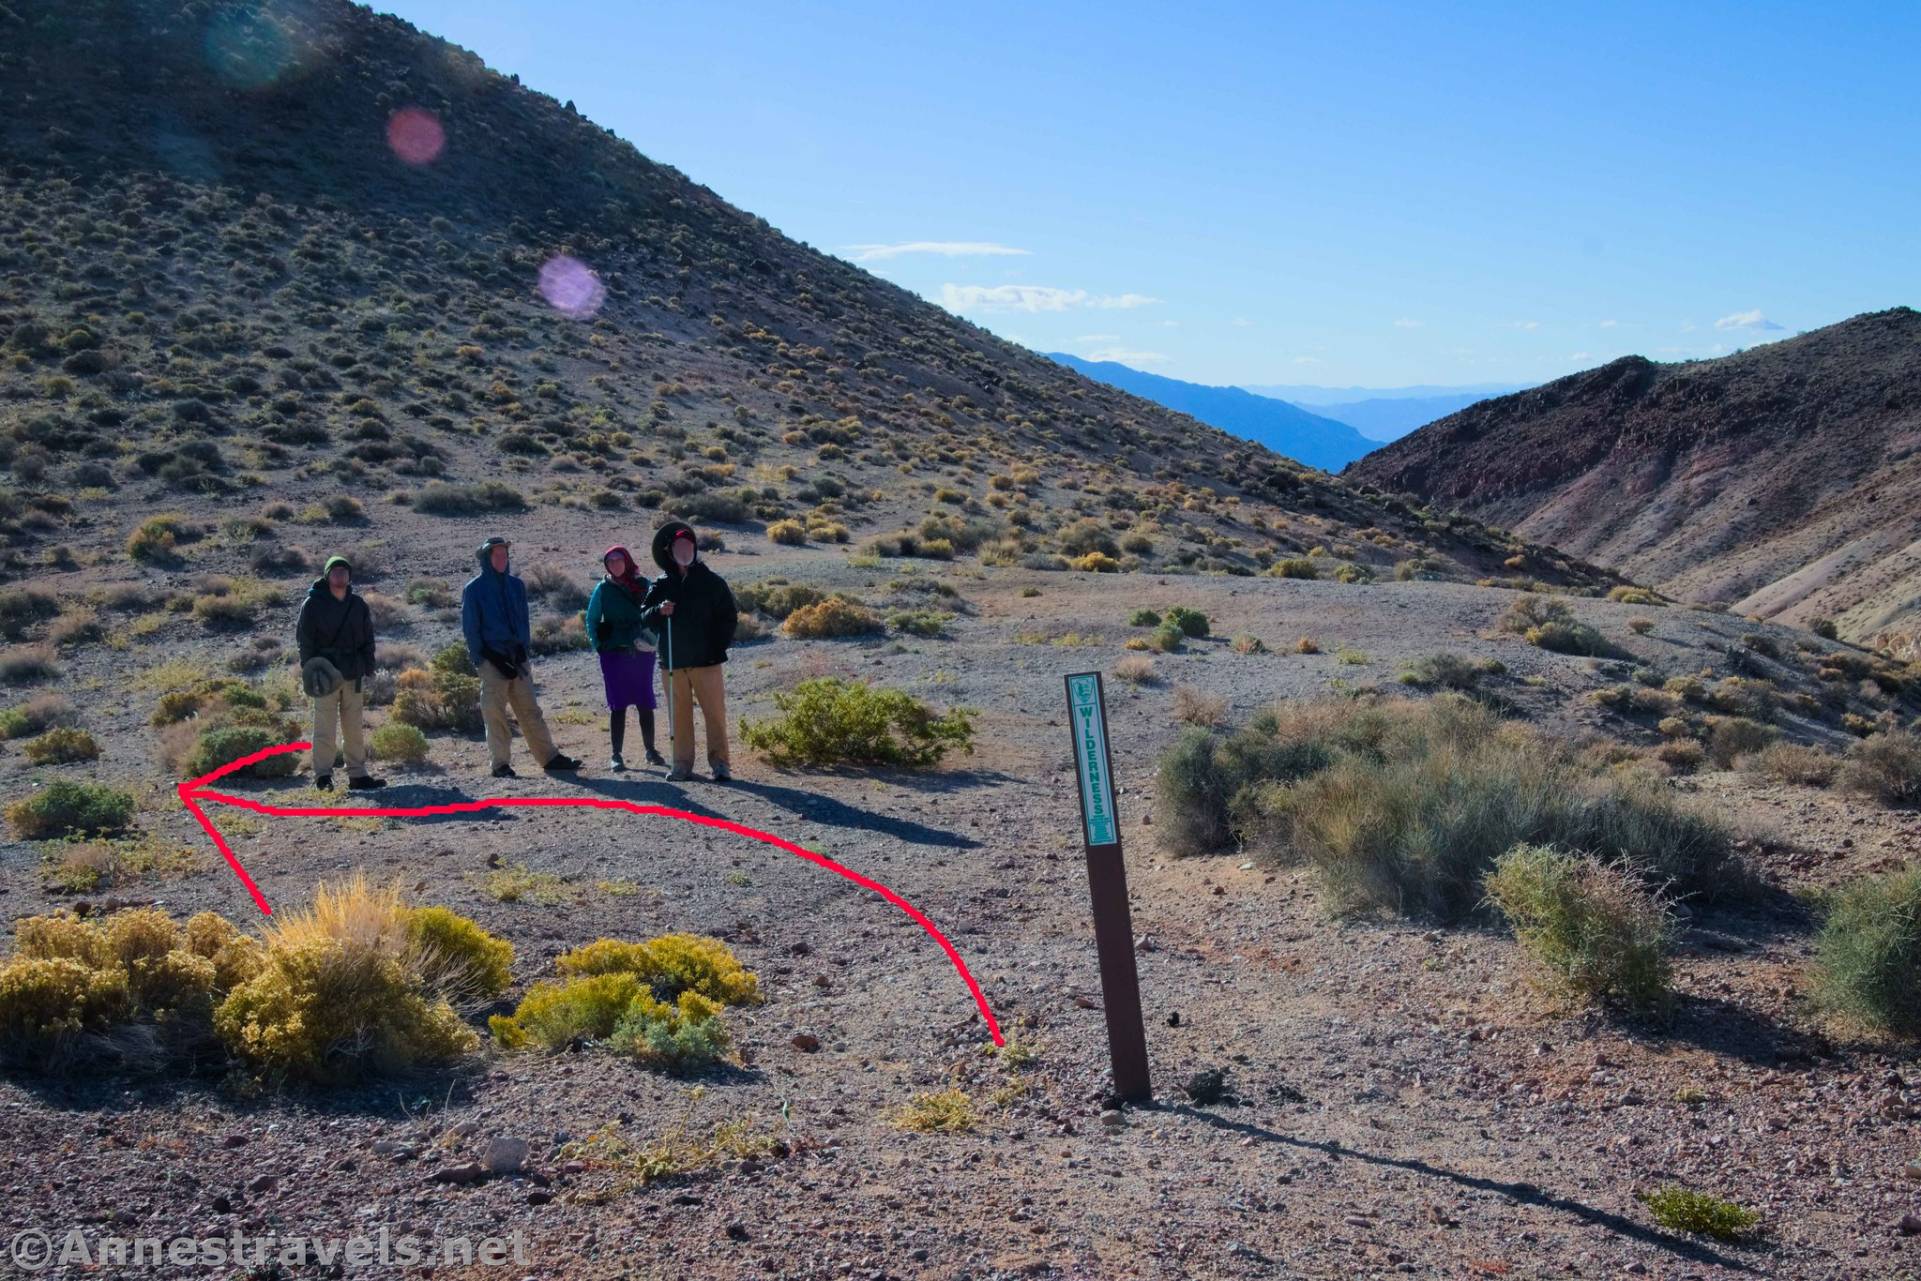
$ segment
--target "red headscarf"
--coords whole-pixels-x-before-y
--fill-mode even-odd
[[[625,573],[616,579],[609,575],[610,580],[618,584],[637,596],[643,595],[647,589],[645,582],[639,577],[637,565],[633,557],[626,547],[617,545],[609,548],[602,555],[603,571],[607,558],[618,552],[625,560]]]

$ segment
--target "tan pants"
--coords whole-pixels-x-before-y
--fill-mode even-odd
[[[536,763],[543,766],[558,753],[537,701],[528,668],[523,664],[519,675],[510,681],[502,677],[490,662],[483,659],[479,666],[481,685],[481,708],[492,765],[496,768],[509,764],[511,735],[508,711],[510,707]]]
[[[672,762],[676,768],[692,768],[695,755],[693,704],[698,702],[703,715],[710,766],[730,764],[726,718],[723,667],[715,665],[675,670],[666,674],[669,701]]]
[[[313,714],[312,757],[316,778],[331,776],[340,743],[339,738],[344,737],[347,771],[350,779],[367,776],[364,736],[364,695],[351,680],[342,683],[333,693],[314,699]]]

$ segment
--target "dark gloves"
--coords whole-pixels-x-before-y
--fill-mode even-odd
[[[484,659],[492,664],[504,679],[509,680],[515,679],[520,673],[518,664],[503,654],[490,648],[484,648],[482,652]]]

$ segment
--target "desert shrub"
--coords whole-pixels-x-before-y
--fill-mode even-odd
[[[622,1014],[608,1037],[609,1049],[632,1058],[643,1067],[670,1072],[694,1073],[721,1061],[733,1042],[724,1021],[717,1017],[722,1007],[694,992],[685,992],[673,1003],[661,1001],[644,992],[637,995]]]
[[[741,721],[742,739],[777,765],[821,766],[845,763],[925,768],[938,764],[951,749],[972,753],[974,712],[956,707],[941,715],[907,693],[827,676],[801,681],[794,689],[774,695],[778,719],[757,723]]]
[[[1257,636],[1246,633],[1236,634],[1231,643],[1231,648],[1236,653],[1244,655],[1255,655],[1269,652],[1264,642]]]
[[[17,956],[0,967],[0,1059],[16,1067],[67,1066],[76,1039],[102,1036],[127,1019],[132,1007],[124,972],[97,968],[73,959]]]
[[[804,545],[808,537],[808,530],[800,521],[792,519],[784,519],[770,523],[766,528],[766,533],[769,540],[779,545],[795,546]]]
[[[1817,617],[1809,621],[1809,630],[1818,636],[1831,640],[1837,639],[1838,633],[1837,626],[1833,618]]]
[[[760,1000],[757,976],[743,967],[733,952],[720,940],[704,936],[673,933],[640,943],[604,938],[561,955],[555,965],[562,974],[576,977],[615,973],[631,974],[659,1000],[672,1001],[687,991],[724,1005],[750,1004]]]
[[[225,725],[206,730],[197,736],[182,766],[190,777],[199,777],[254,752],[288,741],[293,735],[277,727],[254,725]],[[262,778],[286,777],[293,773],[297,762],[297,754],[289,752],[265,758],[240,771],[240,775]]]
[[[1729,676],[1720,680],[1706,695],[1708,702],[1718,710],[1732,716],[1763,722],[1773,719],[1779,703],[1778,695],[1771,683],[1764,680]]]
[[[135,562],[163,565],[173,563],[179,546],[197,541],[204,536],[204,530],[181,514],[172,513],[153,516],[142,522],[129,536],[125,549]]]
[[[833,596],[814,604],[798,607],[786,617],[781,629],[788,636],[802,639],[833,638],[879,634],[886,629],[880,618],[864,606],[843,596]]]
[[[18,837],[31,841],[95,835],[123,830],[131,823],[135,807],[131,794],[100,783],[59,780],[8,806],[6,816]]]
[[[1608,590],[1607,599],[1619,603],[1649,606],[1659,606],[1664,603],[1658,594],[1646,588],[1629,585],[1618,585]]]
[[[1875,799],[1888,806],[1907,806],[1921,802],[1921,737],[1910,731],[1891,730],[1872,733],[1850,747],[1841,769],[1841,783],[1849,791]]]
[[[409,961],[417,968],[427,987],[456,1000],[490,999],[505,991],[511,982],[512,944],[483,930],[478,924],[443,907],[430,906],[410,909],[405,916]]]
[[[1628,628],[1636,635],[1648,635],[1656,625],[1654,620],[1643,616],[1636,616],[1629,619],[1627,623]]]
[[[1152,659],[1142,655],[1131,655],[1118,659],[1111,670],[1115,678],[1136,685],[1148,683],[1156,678]]]
[[[1315,560],[1307,557],[1281,558],[1267,569],[1267,574],[1274,577],[1287,579],[1316,580],[1320,577],[1319,566]]]
[[[1362,584],[1374,582],[1376,575],[1375,570],[1367,564],[1356,562],[1347,562],[1340,565],[1334,572],[1334,578],[1341,583],[1350,584]]]
[[[1513,927],[1522,946],[1549,977],[1551,985],[1586,1001],[1617,1001],[1631,1009],[1656,1010],[1667,1002],[1669,977],[1668,952],[1674,930],[1666,907],[1628,870],[1543,846],[1522,844],[1499,857],[1485,882],[1488,898]]]
[[[1221,696],[1200,690],[1192,686],[1182,685],[1175,688],[1173,696],[1173,716],[1179,722],[1193,726],[1210,727],[1220,724],[1225,718],[1227,707],[1226,700]]]
[[[1096,551],[1069,559],[1068,565],[1070,569],[1082,572],[1105,573],[1115,573],[1120,571],[1121,563],[1105,553]]]
[[[827,597],[821,589],[805,584],[793,584],[777,582],[750,584],[734,589],[737,605],[741,610],[761,613],[777,619],[785,619],[798,609],[821,602]]]
[[[505,484],[494,480],[469,485],[437,481],[424,486],[412,501],[415,509],[430,514],[447,516],[524,511],[528,507],[520,492]]]
[[[1677,772],[1689,773],[1699,768],[1706,758],[1706,750],[1701,743],[1691,738],[1676,738],[1662,743],[1655,750],[1655,758]]]
[[[1743,717],[1729,717],[1715,721],[1710,731],[1707,746],[1708,753],[1718,767],[1729,768],[1742,756],[1763,750],[1779,736],[1773,728]]]
[[[489,1019],[495,1039],[506,1049],[535,1045],[557,1050],[583,1039],[604,1042],[612,1051],[635,1058],[643,1067],[679,1071],[698,1070],[721,1059],[732,1040],[719,1014],[724,1006],[759,1000],[757,980],[718,939],[672,934],[638,944],[605,938],[562,956],[557,963],[566,981],[544,981],[531,988],[512,1016]]]
[[[1832,754],[1813,746],[1776,742],[1743,757],[1740,762],[1744,770],[1779,782],[1810,786],[1825,786],[1832,782],[1839,768],[1839,762]]]
[[[1098,553],[1111,559],[1119,556],[1120,549],[1111,532],[1099,521],[1091,517],[1077,520],[1062,528],[1059,534],[1059,546],[1062,553],[1072,558]]]
[[[1134,610],[1128,619],[1129,625],[1137,627],[1157,627],[1162,621],[1161,615],[1157,611],[1147,608],[1142,608]]]
[[[22,639],[34,625],[58,615],[60,608],[58,598],[49,590],[34,586],[0,592],[0,638],[15,641]]]
[[[464,734],[477,734],[485,728],[479,704],[481,683],[463,646],[454,645],[436,655],[429,668],[407,669],[398,675],[391,722],[425,732],[448,731]]]
[[[1165,612],[1164,623],[1176,627],[1184,636],[1200,638],[1210,635],[1210,621],[1202,611],[1176,605]]]
[[[1173,621],[1168,621],[1155,628],[1146,641],[1148,647],[1162,653],[1172,653],[1180,651],[1184,645],[1187,634]]]
[[[1441,652],[1404,664],[1399,676],[1400,683],[1420,688],[1444,688],[1470,693],[1478,687],[1483,671],[1479,664],[1463,655],[1445,652]]]
[[[1921,1036],[1921,869],[1909,869],[1856,881],[1833,894],[1817,943],[1812,982],[1817,1003],[1832,1014],[1875,1031],[1907,1037]]]
[[[48,644],[9,647],[0,651],[0,684],[11,685],[27,684],[52,679],[60,673],[54,649]]]
[[[234,1055],[273,1077],[329,1083],[450,1062],[475,1047],[477,1040],[448,999],[486,970],[473,964],[475,953],[494,959],[499,956],[443,922],[414,927],[415,916],[396,889],[373,888],[359,876],[338,886],[318,885],[312,906],[276,915],[269,927],[259,969],[224,998],[214,1012],[214,1029]]]
[[[578,1039],[600,1040],[610,1035],[627,1007],[644,990],[632,974],[615,972],[575,979],[566,983],[544,980],[530,988],[511,1016],[491,1015],[488,1025],[496,1041],[505,1048],[516,1049],[536,1045],[549,1049],[562,1049]]]
[[[1520,843],[1547,843],[1626,865],[1655,885],[1674,881],[1682,890],[1712,892],[1724,881],[1733,855],[1733,835],[1718,821],[1647,774],[1595,773],[1562,744],[1454,693],[1428,700],[1330,701],[1277,707],[1226,737],[1191,730],[1162,759],[1157,779],[1156,825],[1170,853],[1216,850],[1239,836],[1271,856],[1303,858],[1315,867],[1335,912],[1384,911],[1443,920],[1458,919],[1478,903],[1481,879],[1499,856]]]
[[[588,601],[588,590],[577,580],[563,569],[548,563],[538,563],[523,571],[522,576],[529,595],[560,611],[573,611],[583,609]]]
[[[71,727],[57,727],[23,744],[23,753],[32,764],[39,765],[71,763],[94,760],[99,756],[99,748],[92,736],[84,730]]]
[[[146,907],[83,920],[64,914],[23,918],[16,922],[14,955],[0,967],[0,1059],[32,1071],[124,1065],[152,1071],[213,1047],[211,1017],[214,1000],[252,974],[258,963],[259,947],[222,918],[204,912],[181,927],[163,911]]]
[[[431,748],[425,734],[415,725],[390,721],[374,730],[368,737],[368,748],[375,759],[411,764],[425,762]]]
[[[934,638],[945,636],[947,625],[956,617],[948,611],[924,610],[896,611],[888,616],[888,626],[899,633]]]
[[[51,727],[70,724],[76,717],[69,701],[64,696],[49,693],[38,696],[18,705],[0,711],[0,740],[14,740],[37,734]]]
[[[1303,635],[1297,639],[1293,648],[1295,653],[1303,655],[1310,655],[1320,653],[1322,648],[1314,638]]]
[[[1659,1225],[1670,1230],[1708,1236],[1724,1240],[1733,1240],[1744,1236],[1760,1222],[1759,1214],[1733,1203],[1697,1191],[1671,1185],[1636,1195]]]

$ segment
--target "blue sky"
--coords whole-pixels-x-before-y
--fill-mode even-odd
[[[1921,48],[1921,4],[1382,4],[878,3],[626,3],[608,0],[383,0],[375,5],[473,50],[800,240],[842,256],[1015,340],[1203,382],[1396,385],[1539,381],[1634,351],[1664,360],[1710,356],[1893,305],[1921,305],[1921,97],[1912,90]]]

